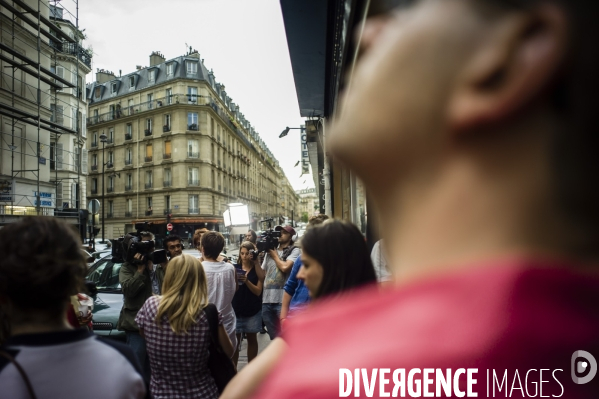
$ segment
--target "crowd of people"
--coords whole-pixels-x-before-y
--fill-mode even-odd
[[[599,395],[595,356],[599,355],[599,211],[599,188],[592,180],[599,168],[596,158],[599,138],[595,116],[599,53],[596,42],[599,2],[576,0],[380,1],[396,7],[366,20],[356,36],[360,44],[360,56],[326,141],[331,157],[350,167],[366,184],[383,239],[370,254],[362,233],[350,223],[339,220],[315,220],[297,245],[292,226],[276,226],[281,236],[260,262],[251,232],[241,244],[239,265],[230,265],[219,256],[225,241],[218,232],[198,231],[193,239],[201,258],[181,254],[181,241],[172,236],[166,246],[171,259],[159,266],[141,260],[122,266],[120,280],[125,300],[118,327],[126,331],[128,346],[97,338],[84,328],[73,329],[66,319],[72,296],[82,291],[85,266],[78,239],[67,225],[53,218],[31,217],[0,229],[0,295],[6,339],[0,352],[0,398],[31,397],[62,398],[220,397],[225,398],[324,398],[359,395],[368,389],[372,396],[389,397],[392,385],[414,397],[429,396],[430,385],[422,370],[473,370],[475,385],[464,373],[453,378],[446,396],[490,396],[484,370],[517,373],[493,397],[525,397],[532,389],[542,397],[593,398]],[[211,378],[214,353],[236,360],[243,336],[248,340],[248,363],[223,389]],[[263,320],[272,341],[259,355],[255,338]],[[542,372],[534,382],[517,377],[523,370]],[[355,376],[354,384],[341,380],[341,369]],[[380,369],[394,376],[369,379]],[[415,377],[397,383],[402,371]],[[215,304],[218,327],[209,315]],[[587,361],[572,356],[584,351]]]

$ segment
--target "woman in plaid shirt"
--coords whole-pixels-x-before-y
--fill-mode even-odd
[[[140,333],[145,337],[150,360],[151,372],[150,390],[153,398],[218,398],[217,388],[207,366],[210,335],[208,323],[203,309],[208,303],[206,275],[200,261],[192,256],[184,254],[171,260],[167,268],[162,289],[163,295],[150,297],[137,314],[136,321],[140,328]],[[234,348],[222,324],[222,317],[219,313],[219,341],[225,353],[232,357]]]

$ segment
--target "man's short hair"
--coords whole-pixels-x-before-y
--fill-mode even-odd
[[[225,240],[222,234],[218,232],[212,231],[204,233],[201,240],[202,252],[203,255],[211,258],[212,259],[217,259],[224,247]]]
[[[163,241],[163,248],[166,250],[168,250],[168,244],[171,242],[179,241],[182,242],[182,240],[180,236],[176,235],[168,235]]]
[[[148,231],[142,231],[140,234],[142,238],[150,238],[151,241],[155,240],[155,237],[153,233]]]
[[[308,227],[312,227],[321,224],[329,218],[326,214],[320,214],[312,216],[311,216],[308,221]]]
[[[86,259],[81,248],[81,241],[72,226],[54,217],[39,217],[29,216],[18,222],[9,224],[0,230],[0,292],[6,295],[15,307],[21,311],[36,310],[60,315],[64,310],[64,304],[69,301],[69,297],[83,290],[84,277],[87,271]]]

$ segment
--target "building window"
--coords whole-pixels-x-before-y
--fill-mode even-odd
[[[93,132],[92,137],[92,141],[91,146],[93,147],[97,147],[98,145],[98,134],[97,132]]]
[[[127,173],[125,179],[125,191],[129,191],[132,190],[133,186],[133,177],[131,173]]]
[[[148,71],[148,81],[149,83],[153,83],[155,82],[156,70],[154,69],[152,69]]]
[[[134,89],[135,87],[135,78],[134,76],[130,76],[129,79],[129,87],[130,89]]]
[[[91,166],[92,171],[97,171],[98,169],[98,155],[94,153],[92,156],[92,168]]]
[[[108,176],[108,187],[107,192],[109,193],[114,192],[114,182],[115,177],[113,176]]]
[[[133,148],[129,147],[125,149],[125,165],[132,165],[132,149]]]
[[[109,151],[108,154],[108,156],[107,167],[110,168],[114,167],[114,155],[113,151]]]
[[[96,178],[92,178],[91,185],[91,194],[93,195],[98,193],[98,179]]]
[[[146,135],[144,136],[150,136],[152,133],[152,120],[151,118],[147,118],[146,121],[144,134]]]
[[[174,73],[174,64],[172,63],[170,63],[166,65],[166,73],[167,77],[172,77]]]
[[[147,97],[147,109],[150,110],[153,108],[153,94],[148,94]]]
[[[113,129],[109,129],[109,133],[107,139],[107,144],[113,144],[114,142],[114,131]]]
[[[148,144],[146,145],[145,158],[145,162],[151,162],[153,157],[153,151],[152,144]]]
[[[163,182],[163,186],[166,187],[171,187],[172,185],[172,176],[171,169],[169,168],[165,168],[164,171]]]
[[[165,202],[164,200],[165,206],[165,212],[171,213],[171,196],[169,195],[166,196],[165,197]]]
[[[197,167],[189,167],[188,170],[188,185],[191,186],[198,186],[199,184],[199,168]]]
[[[198,113],[194,112],[188,112],[188,130],[193,131],[198,131]]]
[[[171,129],[171,115],[169,114],[165,114],[164,117],[164,122],[163,131],[165,132],[169,132]]]
[[[117,89],[118,87],[117,82],[112,82],[111,85],[111,95],[116,95],[117,93]]]
[[[153,175],[152,171],[146,171],[145,182],[145,188],[148,189],[153,187]]]
[[[168,88],[167,90],[166,88],[166,104],[169,105],[173,103],[173,101],[172,96],[173,98],[172,88]]]
[[[192,61],[186,61],[186,66],[187,74],[197,74],[198,68],[198,62]]]
[[[133,205],[132,199],[126,199],[126,204],[125,217],[132,217],[132,203]]]
[[[188,213],[191,214],[199,214],[199,196],[197,195],[189,195],[189,200]]]
[[[189,87],[187,88],[188,98],[188,103],[191,104],[196,104],[197,102],[198,88],[196,87]]]
[[[132,123],[131,125],[130,123],[126,125],[125,141],[126,140],[131,140],[132,138]]]
[[[198,140],[188,140],[188,158],[199,158],[199,144]]]
[[[101,86],[97,86],[94,91],[96,92],[94,94],[96,98],[100,98],[101,94]]]
[[[172,152],[171,141],[165,141],[164,152],[163,160],[164,159],[171,159],[172,155]]]
[[[146,202],[147,209],[146,212],[146,216],[151,216],[153,212],[153,208],[152,210],[153,204],[152,197],[147,197]]]
[[[114,204],[113,200],[109,200],[108,203],[107,218],[111,218],[114,217]]]

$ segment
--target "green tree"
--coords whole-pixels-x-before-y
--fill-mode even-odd
[[[307,212],[303,212],[301,216],[301,221],[305,223],[309,222],[308,221],[308,214]]]

